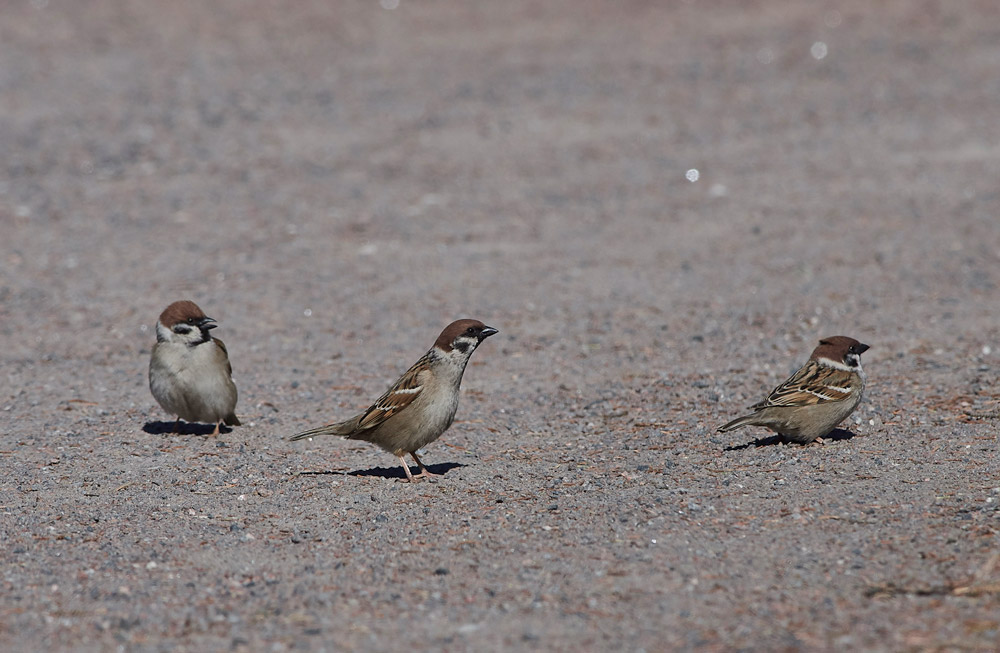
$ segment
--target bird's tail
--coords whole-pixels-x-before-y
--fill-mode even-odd
[[[751,423],[758,416],[755,414],[750,414],[738,418],[729,422],[722,426],[718,427],[717,432],[727,432],[741,427]]]
[[[290,437],[291,442],[321,435],[332,435],[345,437],[351,434],[356,430],[358,421],[360,416],[359,416],[346,421],[330,424],[305,431],[294,435]]]
[[[235,426],[242,425],[239,419],[235,414],[235,411],[224,418],[224,424],[228,426]]]

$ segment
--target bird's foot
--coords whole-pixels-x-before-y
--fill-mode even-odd
[[[423,464],[415,452],[410,453],[411,456],[417,464],[421,472],[413,478],[426,478],[428,479],[440,477],[442,475],[438,474],[429,472]]]

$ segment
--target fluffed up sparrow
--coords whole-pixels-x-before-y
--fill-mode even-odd
[[[833,336],[821,340],[807,362],[787,380],[776,388],[763,400],[751,406],[753,413],[734,420],[718,428],[718,432],[726,432],[748,425],[762,426],[771,429],[789,441],[805,444],[821,439],[852,413],[860,402],[866,381],[866,375],[861,366],[860,355],[869,349],[867,345],[847,336]]]
[[[292,436],[291,441],[321,435],[337,435],[345,438],[370,442],[397,456],[409,481],[436,475],[429,472],[418,457],[416,452],[442,435],[452,424],[458,406],[460,384],[467,364],[472,354],[484,339],[499,332],[496,328],[487,326],[478,320],[462,319],[450,324],[443,330],[431,349],[421,358],[367,410],[347,420],[312,429]],[[409,454],[419,467],[420,473],[413,476],[405,459],[404,454]]]
[[[232,376],[232,369],[224,343],[208,333],[217,326],[215,320],[209,317],[193,302],[185,300],[172,303],[162,312],[156,326],[157,341],[153,346],[149,369],[150,392],[165,411],[177,416],[173,432],[178,432],[180,420],[216,424],[212,435],[218,435],[221,423],[232,426],[241,424],[235,413],[238,395]]]

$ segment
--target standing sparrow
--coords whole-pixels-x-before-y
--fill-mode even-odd
[[[319,435],[337,435],[345,438],[370,442],[397,456],[400,460],[409,482],[425,477],[435,476],[424,467],[416,452],[442,435],[452,424],[458,406],[460,385],[465,368],[472,354],[482,341],[499,331],[477,320],[462,319],[452,323],[443,330],[431,349],[401,376],[399,380],[365,411],[345,421],[312,429],[292,436],[291,441]],[[409,453],[419,467],[420,473],[413,477],[404,456]]]
[[[156,327],[157,341],[153,346],[149,369],[149,382],[152,395],[167,412],[179,416],[173,429],[176,433],[181,419],[191,422],[215,423],[214,435],[218,435],[221,423],[232,426],[241,424],[234,412],[238,396],[226,347],[221,340],[211,337],[209,331],[217,326],[216,321],[206,315],[194,302],[184,300],[172,303],[161,313]]]
[[[776,388],[763,400],[750,407],[755,412],[734,420],[718,428],[718,432],[727,432],[746,425],[765,426],[790,441],[805,444],[821,439],[854,411],[860,401],[866,382],[866,376],[861,366],[860,355],[869,349],[867,345],[847,336],[835,336],[822,339],[807,362],[787,380]]]

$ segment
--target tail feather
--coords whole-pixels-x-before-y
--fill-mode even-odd
[[[289,438],[292,442],[321,435],[333,435],[337,436],[348,437],[357,431],[357,425],[360,416],[342,422],[330,424],[305,431],[294,435]]]
[[[718,427],[717,432],[727,432],[741,427],[753,423],[757,416],[755,413],[740,417],[729,422],[722,426]]]
[[[228,426],[237,426],[242,425],[235,413],[231,413],[223,419],[224,424]]]

